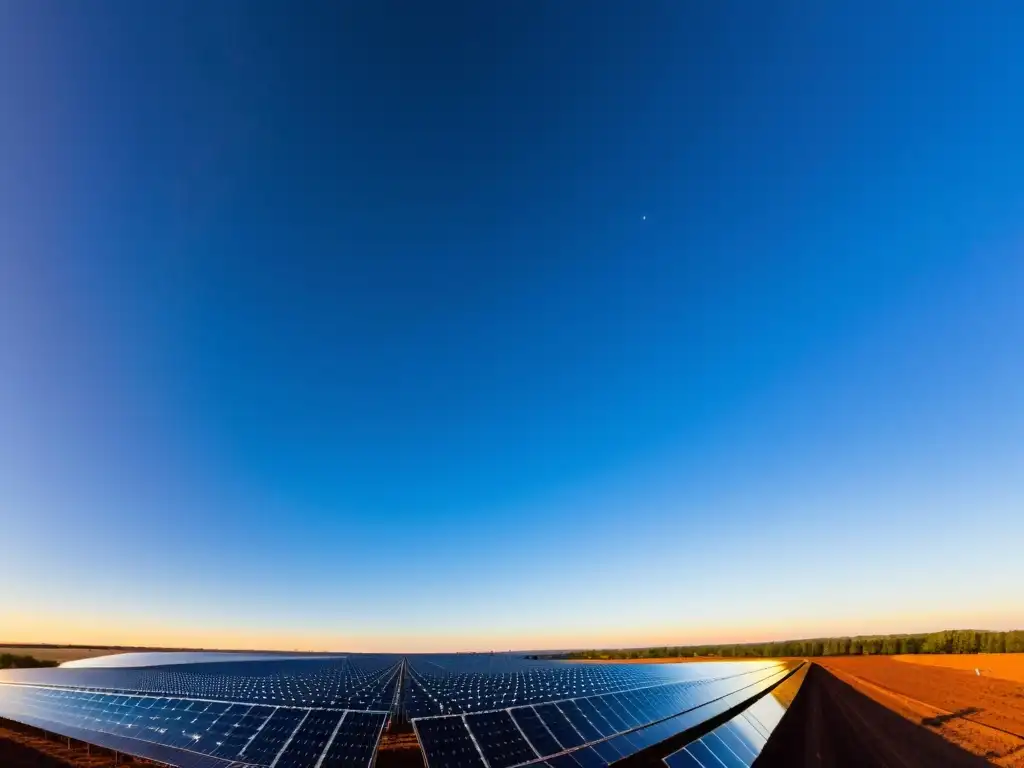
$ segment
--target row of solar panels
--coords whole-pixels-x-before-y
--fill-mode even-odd
[[[759,755],[787,709],[772,696],[766,696],[759,699],[745,710],[711,732],[665,758],[664,762],[668,768],[750,768]]]
[[[1,678],[6,681],[130,693],[148,693],[174,697],[197,698],[311,708],[332,707],[360,710],[388,710],[394,697],[401,660],[391,657],[368,657],[354,662],[352,658],[311,657],[304,659],[296,658],[189,663],[133,668],[64,668],[4,671]]]
[[[458,660],[409,660],[404,701],[406,715],[412,719],[437,715],[463,714],[619,692],[666,683],[690,682],[723,676],[720,663],[696,663],[664,665],[575,664],[521,660],[517,665],[503,663],[499,672],[487,673],[463,670]],[[728,674],[764,669],[773,663],[763,661],[730,662]]]
[[[758,694],[784,678],[788,669],[776,663],[751,671],[720,678],[680,683],[667,683],[634,690],[485,712],[414,719],[413,723],[429,768],[507,768],[545,761],[552,768],[600,768],[698,724]]]
[[[329,709],[310,709],[137,695],[117,695],[67,689],[0,684],[0,716],[115,750],[185,768],[226,768],[230,766],[272,766],[276,768],[367,768],[372,762],[388,714],[381,712]]]

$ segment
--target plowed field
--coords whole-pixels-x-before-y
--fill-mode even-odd
[[[977,675],[973,672],[899,661],[886,657],[848,657],[818,660],[824,667],[868,697],[967,751],[1003,766],[1024,766],[1024,685],[1011,681]]]
[[[941,654],[925,654],[898,656],[892,657],[898,661],[929,666],[936,666],[967,671],[985,677],[994,677],[1006,680],[1024,683],[1024,653],[1006,654],[949,655]]]

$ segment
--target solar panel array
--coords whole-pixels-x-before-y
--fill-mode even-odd
[[[401,660],[394,657],[321,658],[222,662],[140,668],[24,670],[4,673],[0,683],[0,716],[105,747],[184,768],[314,768],[366,768],[371,765],[397,689]]]
[[[700,678],[698,666],[682,665],[622,665],[574,664],[531,660],[505,655],[436,656],[409,657],[406,709],[410,718],[463,713],[623,691],[666,682]]]
[[[601,768],[744,703],[781,680],[788,672],[781,664],[766,661],[651,665],[580,664],[527,659],[509,654],[460,655],[213,659],[138,667],[84,667],[0,672],[0,716],[126,753],[186,768],[371,768],[388,719],[411,720],[428,768]],[[769,711],[759,714],[744,742],[752,747],[775,726]],[[691,760],[708,767],[694,752],[672,755],[669,768],[692,768]],[[730,731],[705,738],[713,748],[734,734]]]
[[[749,768],[760,754],[768,739],[779,723],[786,710],[775,698],[769,695],[759,699],[744,711],[706,735],[665,758],[664,762],[669,768]]]
[[[392,656],[339,656],[335,657],[319,657],[190,663],[161,666],[122,668],[103,667],[18,670],[5,673],[3,678],[18,682],[49,684],[54,683],[86,689],[140,693],[159,693],[172,696],[305,707],[327,707],[386,711],[390,708],[398,678],[400,658]]]
[[[552,768],[599,768],[637,752],[723,712],[774,685],[788,673],[786,667],[773,662],[739,662],[731,664],[656,665],[541,665],[484,672],[453,669],[436,660],[411,660],[409,672],[409,710],[429,768],[509,768],[545,763]]]

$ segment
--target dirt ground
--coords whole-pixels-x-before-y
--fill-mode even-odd
[[[128,652],[124,650],[92,649],[49,647],[35,647],[31,646],[13,647],[0,647],[0,653],[9,653],[17,655],[29,655],[39,660],[51,660],[61,663],[80,659],[91,658]]]
[[[958,655],[928,654],[893,656],[898,661],[922,665],[935,666],[968,671],[973,674],[977,668],[982,676],[993,677],[1016,682],[1024,682],[1024,654],[1014,653],[1012,654],[962,654]]]
[[[376,768],[425,768],[423,756],[415,733],[410,730],[400,733],[384,733],[380,742],[375,763]]]
[[[733,657],[670,657],[664,658],[622,659],[580,659],[570,660],[576,663],[621,664],[647,664],[680,663],[727,662],[746,662],[767,660],[760,657],[737,658]],[[780,658],[773,658],[772,661],[791,661],[794,659]]]
[[[48,740],[40,732],[0,721],[0,765],[4,768],[113,768],[116,762],[111,752],[95,747],[86,748],[81,742],[72,741],[70,748],[66,742],[52,736]],[[135,764],[156,765],[145,761],[139,761],[121,756],[116,764],[120,766]]]
[[[840,657],[817,660],[822,666],[859,693],[969,753],[982,757],[998,765],[1024,767],[1024,687],[1015,682],[991,677],[978,677],[974,673],[940,666],[907,663],[887,657]]]
[[[983,768],[989,764],[982,758],[965,750],[869,697],[818,664],[813,664],[809,671],[798,695],[754,764],[755,768],[870,768],[882,766],[894,768]]]

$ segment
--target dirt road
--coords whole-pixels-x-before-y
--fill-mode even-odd
[[[973,672],[896,661],[886,657],[846,657],[820,661],[837,676],[870,698],[909,720],[974,754],[982,756],[1000,766],[1024,766],[1024,686],[1011,681],[976,676]]]
[[[962,749],[925,728],[910,721],[860,692],[819,665],[814,665],[808,673],[800,692],[755,764],[756,768],[872,768],[876,766],[896,768],[933,768],[938,765],[953,768],[969,768],[987,765],[985,760]]]

